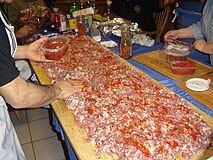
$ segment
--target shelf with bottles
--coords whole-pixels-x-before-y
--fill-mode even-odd
[[[61,11],[67,14],[68,12],[69,14],[69,7],[74,1],[79,7],[80,9],[80,4],[83,3],[85,5],[84,8],[89,5],[93,6],[92,7],[96,8],[95,11],[96,9],[95,13],[97,13],[101,15],[105,15],[103,14],[107,12],[107,0],[89,0],[91,1],[85,0],[79,0],[81,1],[77,0],[56,0],[54,3],[55,7],[61,8],[60,9]],[[89,4],[88,3],[89,1]]]

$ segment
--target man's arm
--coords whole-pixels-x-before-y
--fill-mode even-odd
[[[175,30],[171,30],[167,32],[164,36],[164,40],[167,41],[173,40],[181,38],[193,38],[193,34],[189,28],[187,27],[188,28],[183,28]]]
[[[15,108],[33,108],[42,106],[51,102],[55,99],[60,98],[58,99],[63,99],[67,98],[76,92],[81,91],[83,85],[77,81],[58,81],[53,85],[47,86],[37,85],[30,82],[26,82],[22,77],[18,76],[17,78],[1,87],[0,88],[0,95],[2,95],[6,101],[6,102],[10,104]]]
[[[202,32],[201,23],[200,21],[198,22],[197,23],[190,26],[188,28],[192,33],[193,34],[193,38],[198,39],[205,37],[204,36]]]
[[[26,82],[21,76],[18,77],[9,83],[1,87],[0,88],[0,94],[3,96],[7,103],[11,104],[14,108],[30,108],[39,107],[43,105],[48,104],[54,100],[55,99],[59,97],[61,93],[61,89],[58,87],[54,85],[52,86],[44,86],[38,85],[28,82]]]
[[[28,59],[36,61],[44,62],[48,62],[48,61],[45,57],[43,52],[42,52],[40,48],[41,44],[45,42],[47,39],[47,37],[44,37],[34,42],[29,45],[18,46],[16,52],[14,56],[14,59]]]

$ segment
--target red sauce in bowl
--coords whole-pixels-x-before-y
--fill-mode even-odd
[[[60,49],[62,46],[63,48],[64,42],[60,40],[56,41],[58,40],[56,40],[54,41],[49,41],[45,44],[45,48],[50,49]]]
[[[191,61],[181,61],[177,62],[173,62],[173,67],[196,67],[196,65]]]
[[[54,60],[58,60],[64,56],[67,52],[68,48],[69,38],[61,36],[57,36],[55,37],[51,37],[43,44],[42,44],[41,48],[44,52],[44,54],[47,59]]]
[[[175,74],[183,75],[188,74],[194,74],[196,67],[195,63],[191,61],[187,60],[183,61],[174,61],[170,62],[172,72]]]

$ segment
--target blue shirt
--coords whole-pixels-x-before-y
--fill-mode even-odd
[[[200,21],[199,22],[188,27],[192,32],[195,39],[199,39],[202,38],[206,39],[207,42],[213,42],[213,0],[207,0],[202,13],[202,17]],[[213,66],[213,55],[210,56],[211,63]]]

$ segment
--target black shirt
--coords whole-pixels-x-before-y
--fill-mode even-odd
[[[154,22],[153,13],[154,12],[159,12],[163,10],[159,6],[159,0],[113,0],[111,5],[110,7],[112,12],[121,17],[129,20],[133,22],[134,22],[138,23],[139,27],[144,31],[152,31],[156,30],[156,26]]]
[[[0,17],[0,87],[12,81],[19,76],[19,71],[16,67],[15,65],[15,61],[11,54],[10,53],[10,45],[8,37],[6,32],[4,23],[2,21]]]

